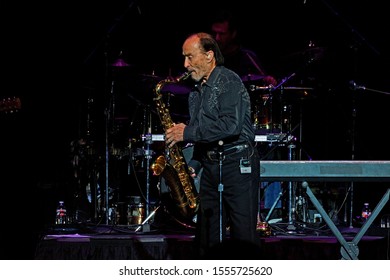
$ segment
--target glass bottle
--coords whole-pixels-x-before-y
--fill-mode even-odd
[[[362,214],[361,216],[363,221],[366,221],[371,214],[371,210],[369,205],[370,204],[366,202],[366,204],[365,202],[362,210]]]
[[[58,205],[56,209],[56,215],[55,224],[66,224],[67,222],[67,212],[66,208],[64,204],[64,201],[59,201]]]

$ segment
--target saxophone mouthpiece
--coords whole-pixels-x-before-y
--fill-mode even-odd
[[[178,82],[186,80],[190,75],[193,71],[189,71],[184,73],[183,74],[176,78],[177,83]]]

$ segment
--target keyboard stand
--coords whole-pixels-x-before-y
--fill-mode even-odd
[[[389,187],[369,217],[354,237],[352,241],[348,242],[343,236],[315,196],[310,188],[308,181],[335,181],[357,181],[366,182],[364,181],[390,182],[390,161],[265,161],[260,161],[260,175],[261,181],[268,181],[293,180],[302,182],[302,187],[322,217],[341,245],[341,252],[342,259],[349,260],[358,260],[359,249],[358,244],[361,239],[388,201],[390,197],[390,189]]]
[[[349,260],[358,260],[359,249],[358,248],[358,243],[364,235],[372,223],[389,200],[390,192],[390,187],[386,192],[378,204],[372,212],[372,213],[363,225],[355,236],[352,241],[347,242],[339,230],[324,209],[320,203],[311,190],[307,181],[303,181],[302,186],[306,191],[306,193],[314,205],[317,210],[321,215],[324,220],[339,242],[342,246],[341,249],[341,253],[342,259]]]

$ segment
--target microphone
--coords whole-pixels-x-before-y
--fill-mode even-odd
[[[349,83],[351,89],[354,90],[365,90],[366,88],[366,87],[361,85],[357,85],[352,79]]]
[[[274,87],[273,86],[271,83],[269,86],[262,86],[250,85],[249,88],[250,91],[265,90],[270,90]]]

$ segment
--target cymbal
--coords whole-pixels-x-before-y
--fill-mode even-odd
[[[300,87],[302,86],[296,87],[292,86],[286,87],[281,87],[275,88],[267,86],[259,86],[251,85],[250,90],[250,91],[255,92],[260,91],[259,95],[262,96],[267,96],[273,92],[284,92],[283,97],[289,100],[296,100],[311,99],[316,98],[312,91],[315,88],[309,87]],[[286,92],[283,91],[286,90]]]
[[[315,59],[321,59],[326,49],[323,47],[310,47],[301,51],[295,52],[287,55],[285,58],[297,58],[301,57],[305,58],[309,57]]]
[[[241,80],[244,82],[248,82],[259,81],[265,78],[266,77],[265,75],[253,74],[246,74],[248,75],[241,76]]]
[[[127,63],[121,58],[118,58],[115,62],[111,64],[111,66],[116,67],[128,67],[131,65]]]
[[[174,95],[188,95],[191,90],[192,89],[188,86],[184,84],[172,83],[167,83],[169,84],[165,84],[161,90],[161,92],[166,93],[170,93]]]

